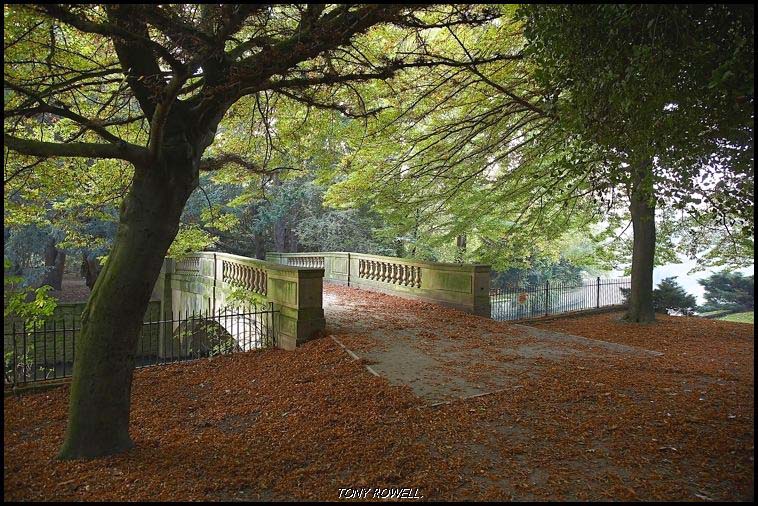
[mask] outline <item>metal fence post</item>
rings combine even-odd
[[[17,341],[16,324],[14,321],[12,330],[13,332],[13,340],[12,338],[13,344],[13,384],[14,386],[18,383],[16,375],[17,367]],[[25,321],[24,324],[25,326]]]
[[[600,278],[598,275],[597,280],[597,306],[596,306],[599,310],[600,306]]]
[[[545,285],[545,315],[546,317],[549,313],[549,282],[550,281],[546,280]]]
[[[216,303],[216,297],[217,275],[217,262],[216,253],[213,253],[213,279],[212,296],[213,300],[212,303],[212,312],[215,313]]]

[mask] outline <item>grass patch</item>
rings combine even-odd
[[[753,310],[748,312],[744,312],[736,313],[717,319],[725,321],[745,323],[754,324],[754,314]]]

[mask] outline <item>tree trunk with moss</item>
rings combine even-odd
[[[87,286],[91,292],[102,268],[99,260],[95,254],[91,252],[82,253],[81,275],[85,278],[86,287]]]
[[[53,289],[58,291],[62,290],[62,281],[64,272],[66,253],[56,247],[55,240],[51,238],[45,247],[44,260],[45,266],[48,270],[41,284],[44,285],[50,285]]]
[[[655,200],[653,191],[653,180],[652,161],[648,159],[633,167],[630,196],[630,207],[633,229],[633,253],[631,275],[631,289],[629,299],[629,307],[625,318],[630,322],[643,323],[653,322],[655,318],[653,299],[653,276],[656,236],[655,219]]]
[[[461,234],[456,237],[456,244],[455,263],[462,263],[464,262],[467,246],[467,238],[466,234]]]
[[[69,420],[64,443],[58,456],[63,459],[90,458],[120,452],[133,446],[128,430],[132,381],[138,338],[151,293],[160,271],[166,252],[177,234],[181,213],[188,198],[197,184],[198,173],[197,160],[176,164],[176,158],[166,156],[163,163],[136,172],[132,186],[121,207],[119,225],[114,245],[106,263],[98,277],[82,316],[82,332],[77,343],[72,382],[70,391]]]

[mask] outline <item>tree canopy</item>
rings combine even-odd
[[[210,247],[260,257],[267,250],[346,249],[438,260],[487,262],[503,273],[500,282],[516,275],[576,277],[584,270],[607,268],[632,254],[631,321],[649,321],[653,310],[652,266],[683,252],[708,264],[742,265],[753,253],[753,7],[714,5],[524,5],[224,4],[168,5],[30,4],[4,6],[4,168],[6,255],[28,270],[60,265],[62,255],[81,257],[94,281],[78,345],[63,458],[92,457],[122,451],[131,445],[128,430],[130,391],[137,332],[164,258]],[[47,247],[22,248],[25,233],[46,241]],[[630,219],[634,234],[631,243],[624,240]]]
[[[132,445],[128,432],[130,393],[137,331],[165,255],[176,236],[185,204],[198,184],[201,171],[218,171],[230,165],[248,175],[266,176],[291,164],[290,154],[277,148],[272,106],[278,101],[300,103],[319,110],[339,111],[345,117],[367,116],[360,89],[368,81],[390,79],[403,69],[467,65],[437,54],[428,43],[430,31],[485,23],[497,16],[484,6],[323,5],[39,5],[5,6],[4,61],[6,181],[21,178],[39,166],[70,181],[68,174],[107,160],[109,170],[123,174],[128,188],[120,203],[119,224],[113,244],[84,311],[71,394],[69,424],[61,458],[91,457],[120,451]],[[234,131],[235,105],[249,119],[249,136],[255,138],[256,157],[223,150],[225,133]],[[221,122],[229,117],[228,131]]]

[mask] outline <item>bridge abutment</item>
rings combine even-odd
[[[161,313],[174,320],[194,313],[215,314],[227,305],[234,289],[242,288],[256,295],[261,302],[272,303],[275,311],[271,322],[277,341],[277,346],[287,350],[292,350],[318,335],[325,327],[322,299],[324,269],[304,268],[276,264],[230,254],[202,252],[193,254],[178,261],[166,258],[155,289],[161,294]],[[171,324],[161,326],[159,352],[163,357],[170,353],[176,355],[176,349],[169,350],[170,342],[178,325],[176,321]]]

